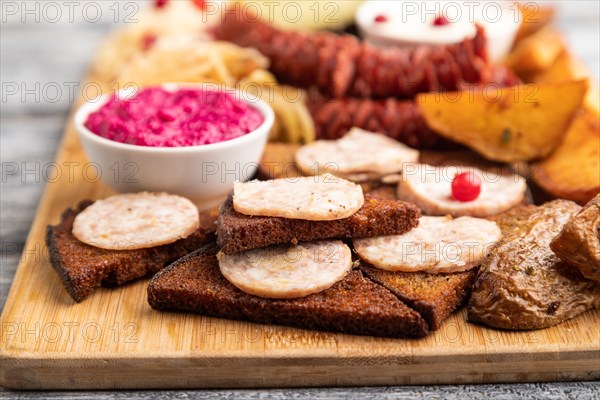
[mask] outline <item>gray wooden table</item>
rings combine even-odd
[[[4,305],[10,285],[45,183],[40,171],[53,160],[71,103],[71,88],[84,77],[87,65],[98,43],[112,26],[123,18],[123,12],[115,19],[115,8],[123,10],[128,1],[71,2],[37,1],[4,1],[0,2],[1,113],[0,118],[1,189],[0,194],[1,235],[0,288],[0,310]],[[70,398],[82,399],[169,398],[179,399],[212,397],[234,399],[265,398],[285,399],[292,398],[330,399],[341,398],[374,398],[381,399],[404,398],[442,399],[489,398],[511,399],[515,398],[574,399],[600,399],[600,383],[596,382],[570,383],[388,387],[256,390],[73,392],[17,392],[0,389],[0,398],[37,398],[41,399]],[[572,1],[559,4],[560,10],[559,26],[565,33],[574,52],[584,59],[598,81],[600,66],[599,2],[594,1]],[[58,5],[62,11],[59,17],[48,4]],[[96,22],[96,5],[100,6],[100,18]]]

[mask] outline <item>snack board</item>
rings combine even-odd
[[[55,389],[329,386],[587,380],[600,379],[600,333],[599,286],[592,281],[599,258],[594,236],[599,196],[583,209],[572,201],[557,200],[540,207],[533,207],[526,183],[509,164],[502,173],[492,161],[529,163],[529,177],[551,196],[584,203],[598,193],[597,112],[593,82],[577,66],[562,41],[545,34],[551,15],[519,41],[504,63],[487,63],[485,28],[471,26],[474,36],[449,45],[421,44],[411,49],[378,48],[347,35],[282,31],[274,25],[229,17],[196,38],[169,31],[167,1],[158,1],[142,24],[108,40],[93,65],[91,80],[105,87],[131,79],[141,86],[177,81],[188,82],[164,91],[147,117],[128,113],[126,101],[115,104],[117,119],[94,112],[98,125],[70,117],[56,161],[58,165],[84,165],[98,157],[89,144],[109,153],[129,147],[137,134],[158,135],[176,116],[163,100],[177,97],[190,82],[269,88],[275,96],[264,98],[261,127],[246,132],[258,155],[266,139],[288,142],[267,144],[263,159],[291,164],[283,173],[312,175],[311,161],[348,163],[338,174],[341,195],[316,205],[312,199],[328,193],[322,185],[290,185],[283,181],[231,184],[235,195],[222,204],[220,214],[200,213],[199,225],[188,220],[184,234],[163,231],[159,216],[171,211],[145,202],[153,193],[134,193],[142,208],[129,207],[125,195],[106,202],[118,204],[110,218],[97,223],[103,203],[81,205],[57,225],[64,210],[77,207],[82,200],[106,199],[114,193],[99,180],[82,173],[47,185],[1,318],[0,384],[7,387]],[[421,215],[438,215],[435,221],[458,235],[454,243],[476,238],[469,223],[457,230],[449,215],[488,218],[490,252],[446,265],[424,261],[409,266],[386,235],[423,244],[433,236]],[[328,261],[309,253],[286,274],[302,276],[306,297],[298,295],[296,280],[282,288],[279,260],[254,263],[243,250],[266,256],[272,249],[328,239],[345,239],[345,262],[329,265],[337,273],[318,286],[304,269]],[[576,246],[589,239],[583,262],[579,251],[562,250],[558,259],[548,245],[568,219],[576,235],[556,244]],[[474,101],[462,103],[452,99],[488,84],[500,86],[498,107],[479,92]],[[408,179],[418,168],[452,170],[452,183]],[[130,248],[131,243],[144,242],[130,227],[150,227],[168,236],[146,248]],[[127,250],[99,246],[95,239],[113,235],[127,241]],[[240,162],[239,140],[223,143],[221,156]],[[460,308],[472,290],[468,319],[499,328],[536,329],[567,320],[550,328],[526,331],[495,329],[467,321],[467,307]],[[277,281],[264,289],[253,268],[259,264]],[[193,15],[204,12],[205,2],[180,3]],[[452,140],[475,150],[454,159]],[[194,172],[183,158],[170,156],[164,170],[175,169],[173,161]],[[257,174],[261,179],[279,178],[278,169],[265,171],[263,162]],[[573,151],[586,154],[567,168],[559,168]],[[526,83],[534,83],[535,102],[512,92],[532,89]],[[479,166],[502,181],[481,183]],[[428,28],[432,33],[449,22],[439,15]],[[390,19],[379,14],[368,20],[373,29]],[[133,279],[156,271],[187,253],[151,279]],[[468,172],[460,170],[464,155],[477,167]],[[284,42],[306,53],[300,58],[287,51]],[[421,79],[417,89],[394,84]],[[164,200],[177,202],[177,186]],[[482,279],[489,271],[500,271],[499,278]],[[551,54],[542,50],[549,40],[556,48]],[[370,253],[355,244],[364,237]],[[100,283],[123,286],[95,290]],[[100,146],[103,134],[117,134]],[[338,205],[349,214],[333,216]],[[545,234],[532,236],[528,231],[542,228]],[[195,117],[179,102],[183,116]],[[412,150],[404,145],[423,150],[434,146],[439,152]],[[388,159],[373,159],[385,149]],[[194,180],[179,180],[187,190]],[[357,21],[364,37],[374,39]],[[288,89],[300,96],[290,102]],[[212,185],[192,185],[204,192]],[[572,144],[585,138],[582,150]],[[356,207],[346,204],[355,193]],[[205,200],[196,198],[201,209],[207,207]],[[506,277],[502,290],[492,289]],[[156,157],[144,166],[156,168]],[[235,275],[247,267],[251,274]],[[350,257],[350,238],[356,254]],[[501,42],[490,36],[492,47]]]
[[[76,176],[72,183],[65,180],[48,185],[41,201],[1,319],[2,366],[0,379],[3,386],[26,389],[83,389],[335,386],[592,380],[600,378],[600,310],[592,310],[559,325],[543,330],[519,332],[503,331],[467,323],[465,308],[454,314],[444,322],[440,329],[419,340],[380,338],[329,333],[214,318],[181,313],[165,313],[152,310],[146,300],[147,278],[116,289],[99,289],[82,303],[74,303],[65,290],[60,279],[49,263],[44,240],[46,224],[56,224],[62,211],[84,199],[101,199],[113,194],[103,185]],[[72,125],[70,118],[55,162],[87,162]]]

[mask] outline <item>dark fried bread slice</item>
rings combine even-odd
[[[228,254],[266,246],[276,244],[334,238],[352,238],[369,237],[394,234],[402,234],[417,226],[420,215],[420,211],[415,205],[397,200],[379,199],[366,195],[363,207],[352,216],[344,219],[332,221],[312,221],[272,217],[250,216],[236,212],[233,207],[233,199],[231,195],[221,207],[217,225],[218,244],[224,252]]]
[[[47,226],[46,241],[52,266],[57,270],[67,291],[75,301],[80,302],[92,293],[99,286],[111,287],[120,285],[131,280],[155,273],[177,259],[216,239],[215,235],[217,212],[215,211],[200,214],[200,227],[196,232],[187,238],[166,245],[150,248],[131,250],[107,250],[88,245],[76,239],[71,233],[74,219],[80,212],[93,203],[89,200],[80,203],[76,209],[68,209],[62,214],[61,221],[57,226]]]
[[[344,279],[324,291],[301,298],[291,299],[266,299],[248,294],[238,289],[222,276],[216,256],[218,249],[216,245],[210,244],[179,260],[154,276],[148,287],[148,301],[152,308],[159,310],[172,310],[192,312],[217,317],[250,321],[260,323],[285,325],[308,329],[329,331],[362,335],[415,338],[422,337],[428,333],[427,324],[417,312],[409,308],[387,289],[364,277],[359,270],[351,270]]]
[[[476,269],[462,272],[446,274],[431,274],[423,272],[395,272],[378,269],[361,261],[360,268],[368,278],[388,289],[409,306],[421,314],[427,323],[430,331],[438,330],[444,320],[467,300],[477,273]]]

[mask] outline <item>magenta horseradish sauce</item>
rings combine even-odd
[[[160,88],[147,88],[124,100],[114,96],[98,110],[89,115],[84,126],[98,136],[118,142],[149,147],[183,147],[210,144],[226,141],[245,135],[259,127],[264,121],[262,114],[256,109],[242,100],[233,92],[186,88],[171,91]]]

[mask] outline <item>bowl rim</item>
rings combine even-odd
[[[138,93],[142,90],[154,87],[159,87],[171,91],[188,88],[202,88],[206,83],[171,82],[145,87],[133,86],[98,96],[87,101],[78,108],[73,117],[74,126],[80,137],[87,139],[99,145],[113,147],[117,149],[135,151],[146,153],[170,154],[180,153],[209,152],[213,150],[219,150],[229,147],[242,146],[269,133],[273,126],[275,118],[273,108],[255,95],[251,102],[246,97],[253,96],[242,90],[228,87],[215,89],[211,84],[211,90],[235,95],[239,99],[260,112],[263,117],[263,121],[258,127],[246,134],[232,139],[215,143],[190,146],[172,147],[152,147],[118,142],[99,136],[88,129],[85,124],[90,114],[96,111],[109,101],[113,95],[121,97]]]

